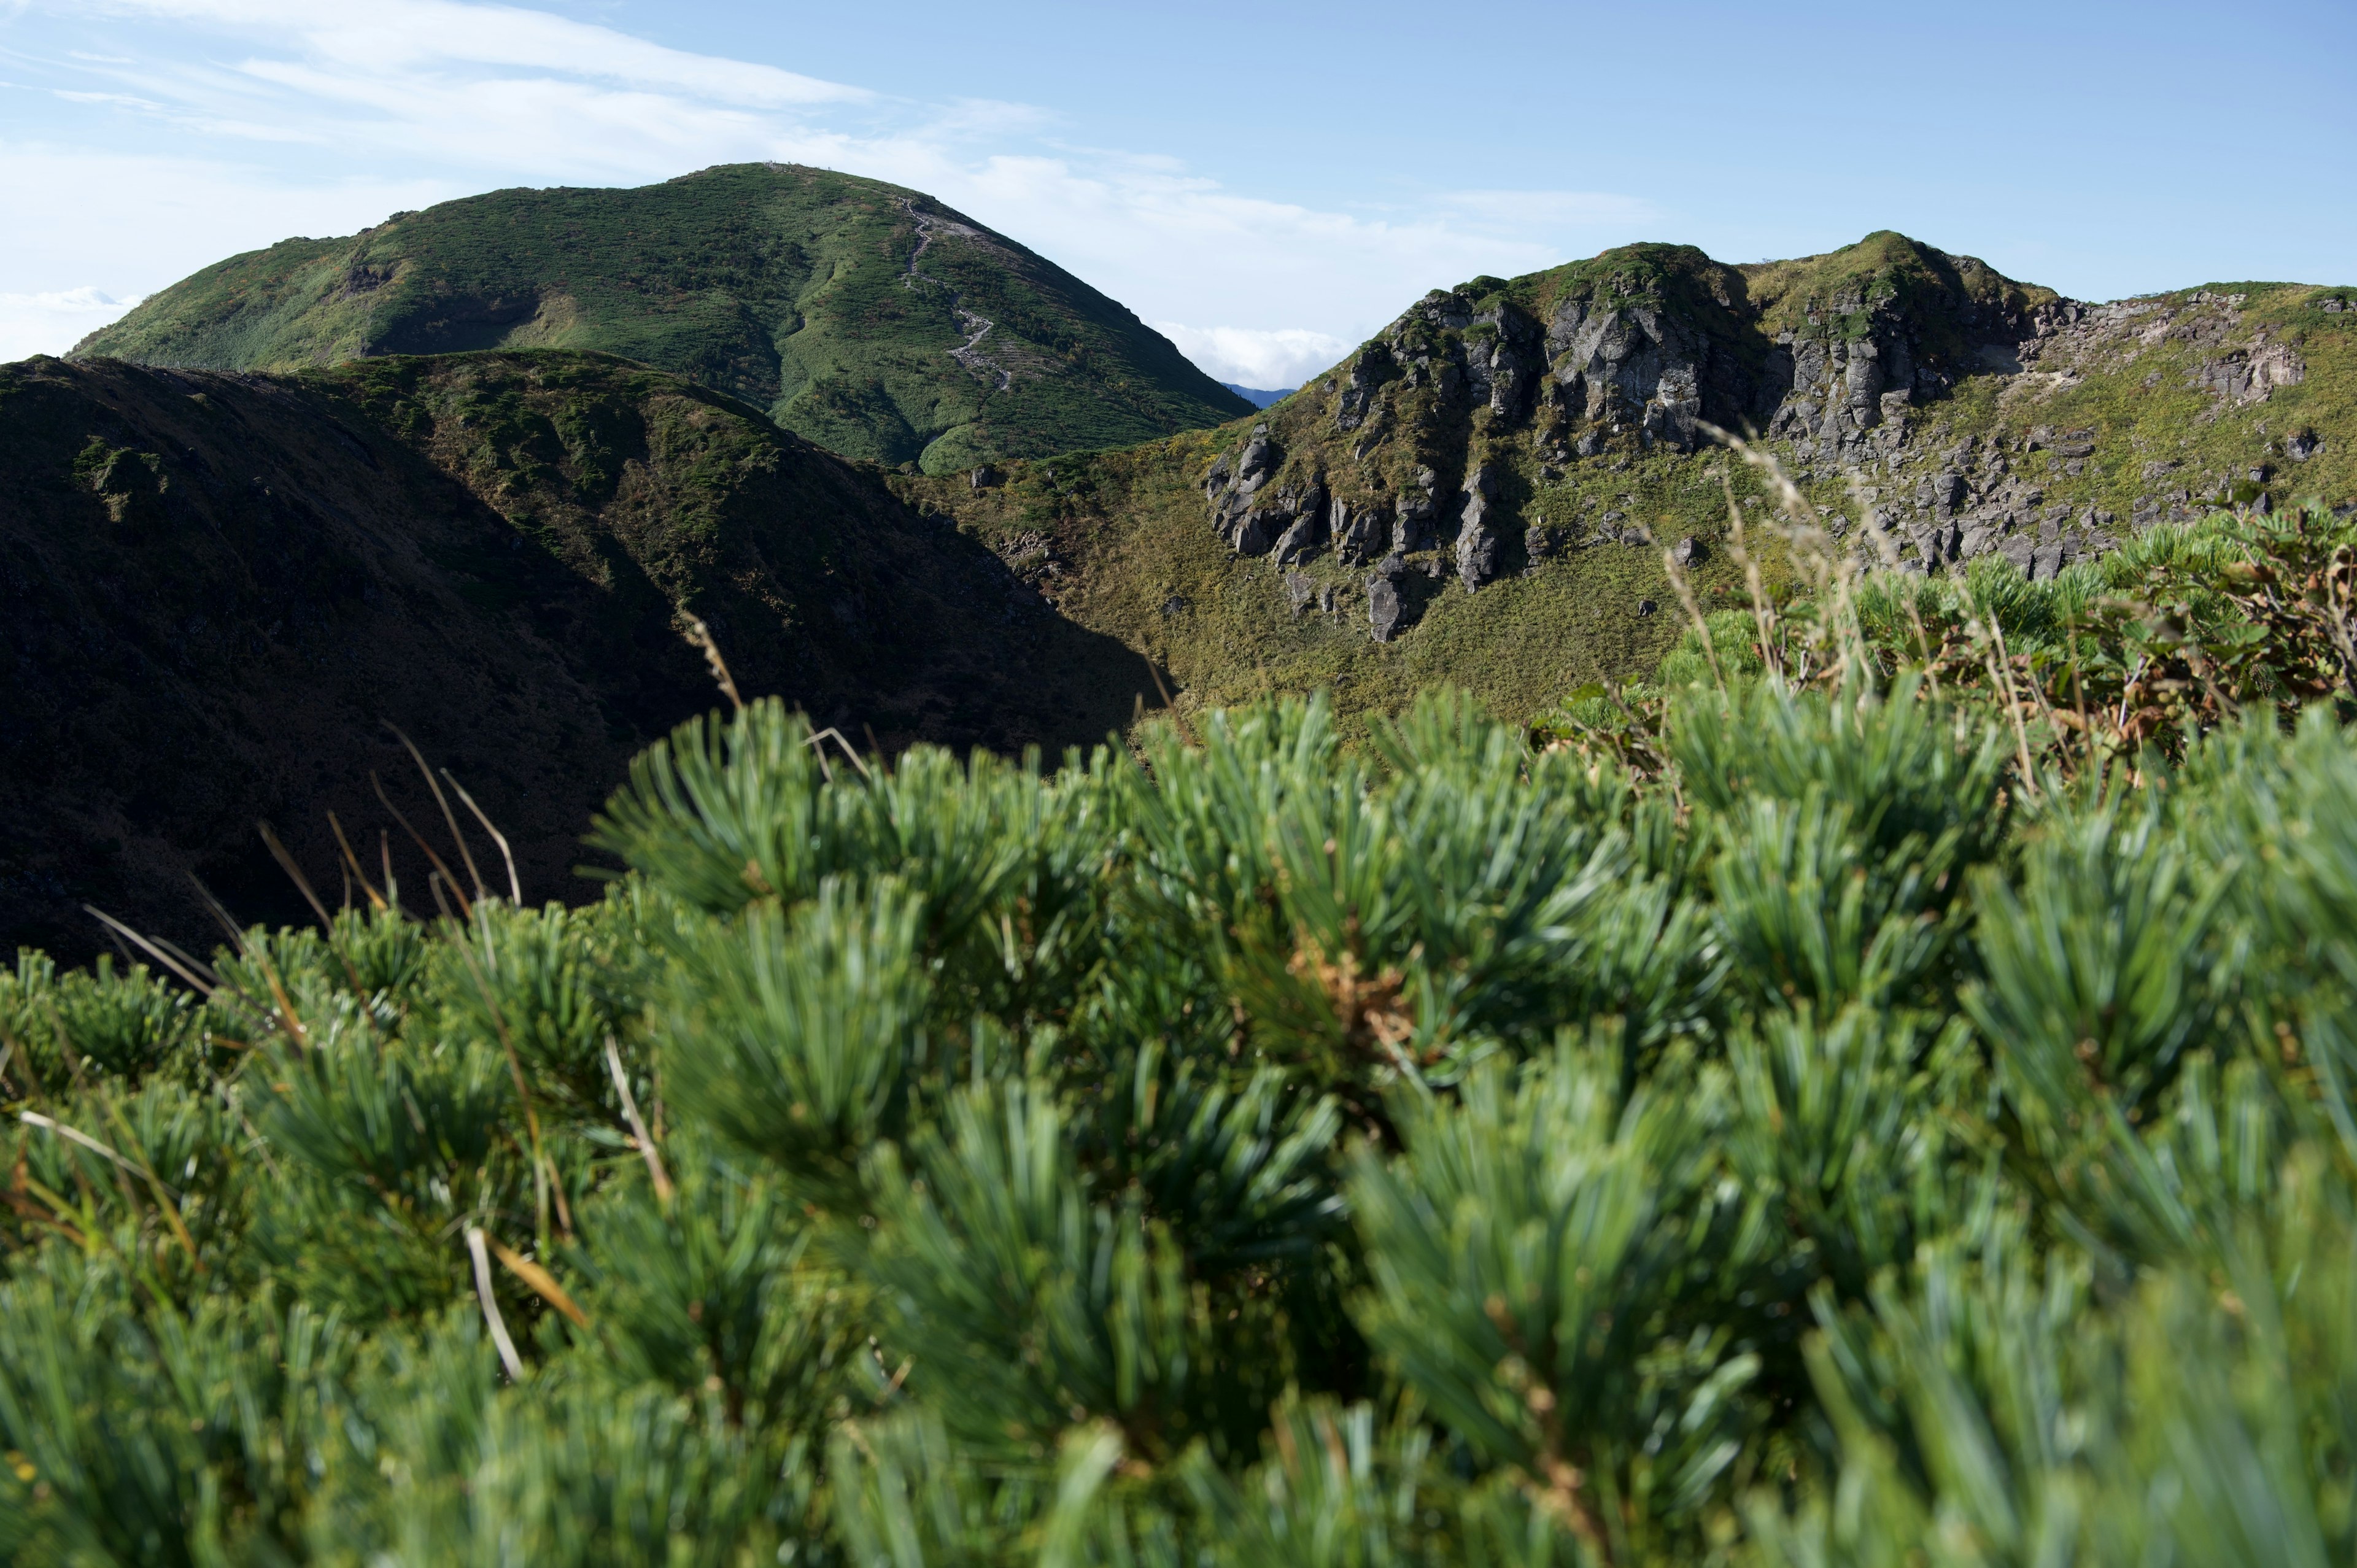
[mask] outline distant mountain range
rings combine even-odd
[[[396,216],[354,237],[287,242],[217,263],[156,294],[73,350],[167,367],[281,372],[390,354],[554,347],[614,353],[674,372],[755,404],[784,427],[844,456],[946,473],[999,457],[1123,445],[1222,422],[1249,409],[1127,309],[1024,247],[914,190],[798,165],[725,165],[645,188],[502,189]]]
[[[1273,389],[1256,389],[1232,382],[1222,382],[1222,386],[1258,408],[1266,408],[1292,394],[1297,388]]]

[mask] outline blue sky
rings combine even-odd
[[[0,360],[61,349],[140,296],[218,257],[294,235],[348,233],[394,210],[501,185],[640,184],[719,162],[764,157],[812,162],[917,186],[1031,245],[1130,306],[1223,380],[1285,385],[1328,363],[1428,287],[1534,269],[1638,238],[1690,242],[1729,262],[1817,252],[1890,227],[2083,298],[2240,278],[2357,281],[2357,8],[2341,4],[1866,5],[1314,5],[834,4],[554,0],[534,6],[442,0],[0,0]]]

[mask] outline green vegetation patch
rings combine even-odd
[[[1021,246],[902,188],[794,166],[736,165],[638,189],[504,190],[398,215],[349,240],[296,241],[220,263],[160,293],[77,347],[76,353],[220,370],[291,371],[381,355],[535,348],[601,351],[666,369],[743,399],[833,451],[885,464],[955,462],[1137,441],[1232,416],[1245,406],[1121,306]]]
[[[1642,755],[1530,736],[1448,694],[1347,737],[1322,699],[1202,713],[1041,768],[927,748],[854,765],[775,701],[687,725],[640,756],[591,832],[622,868],[595,906],[516,908],[482,834],[441,842],[444,913],[359,866],[348,908],[217,949],[67,973],[31,951],[0,977],[0,1549],[11,1562],[683,1563],[1103,1561],[1394,1563],[1891,1564],[1941,1560],[1964,1529],[2093,1564],[2215,1560],[2222,1541],[2357,1548],[2340,1472],[2357,1444],[2357,746],[2330,708],[2190,718],[2173,750],[2026,757],[2001,676],[1857,665],[1835,681],[1737,676],[1666,696]],[[1872,584],[1851,632],[1889,622],[1894,585]],[[2256,559],[2296,574],[2302,547],[2276,539]]]

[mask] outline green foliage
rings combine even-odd
[[[253,931],[190,972],[204,997],[119,965],[62,975],[32,953],[1,984],[15,1118],[0,1136],[0,1550],[17,1562],[1337,1564],[1861,1564],[2342,1559],[2357,1538],[2357,745],[2324,706],[2287,731],[2261,712],[2184,739],[2178,760],[2024,748],[2007,710],[1959,682],[1859,672],[1846,685],[1761,676],[1668,692],[1627,752],[1550,746],[1441,693],[1348,746],[1322,699],[1259,705],[1040,768],[931,752],[823,764],[805,721],[770,703],[684,726],[643,757],[596,829],[628,868],[600,903],[416,921],[347,912],[317,931]]]

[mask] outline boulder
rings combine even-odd
[[[1331,504],[1329,525],[1336,544],[1337,555],[1346,565],[1363,565],[1373,560],[1388,542],[1382,514],[1371,507],[1352,512],[1348,504],[1337,499]]]
[[[1274,548],[1274,558],[1280,566],[1310,560],[1326,540],[1326,525],[1322,510],[1308,511],[1294,521],[1278,538]]]
[[[1316,599],[1319,586],[1315,578],[1301,572],[1288,572],[1284,575],[1284,586],[1294,616],[1297,618]]]
[[[1962,475],[1952,470],[1944,470],[1919,483],[1917,489],[1917,504],[1927,507],[1943,515],[1951,512],[1963,502],[1965,493],[1965,482]]]
[[[1237,488],[1249,492],[1259,489],[1273,472],[1278,458],[1266,436],[1255,436],[1247,444],[1238,461],[1236,481]]]
[[[1236,520],[1228,537],[1232,548],[1241,555],[1255,557],[1268,553],[1275,542],[1275,530],[1280,521],[1279,514],[1257,509],[1244,512]]]
[[[1473,592],[1496,576],[1500,543],[1495,533],[1484,526],[1469,526],[1461,531],[1457,544],[1457,566],[1459,578],[1469,592]]]
[[[1370,577],[1367,582],[1372,637],[1378,643],[1390,641],[1399,626],[1403,611],[1400,595],[1389,577],[1379,574]]]
[[[1691,568],[1707,560],[1707,550],[1699,540],[1692,536],[1687,536],[1677,542],[1670,552],[1672,560],[1682,568]]]
[[[1003,476],[993,467],[985,465],[976,467],[970,472],[969,478],[971,490],[978,491],[996,487],[1003,482]]]
[[[1428,525],[1437,514],[1437,507],[1429,496],[1412,498],[1403,495],[1396,503],[1390,547],[1396,553],[1404,553],[1423,548],[1429,533]]]

